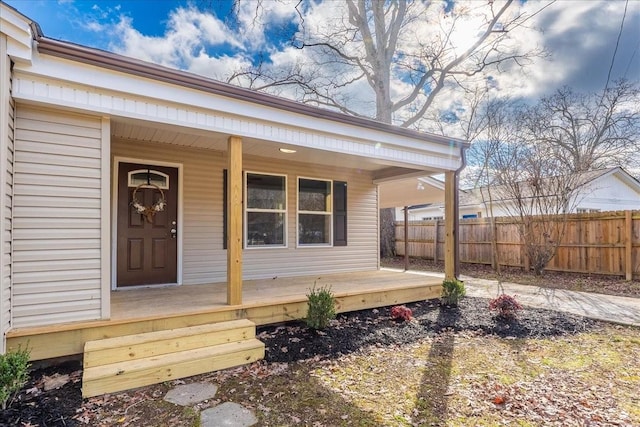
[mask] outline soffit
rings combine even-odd
[[[253,138],[243,137],[243,154],[264,158],[323,165],[377,172],[375,175],[395,177],[406,175],[426,175],[437,173],[437,171],[418,169],[414,165],[398,162],[348,154],[285,144],[272,141]],[[134,142],[136,141],[169,144],[200,149],[210,149],[226,153],[229,135],[225,133],[212,132],[168,125],[149,124],[145,122],[119,118],[113,118],[111,122],[111,138]],[[287,148],[297,150],[292,154],[282,153],[279,148]]]

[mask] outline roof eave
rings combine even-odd
[[[461,149],[469,148],[470,144],[466,141],[417,131],[379,122],[371,119],[351,116],[333,111],[321,109],[272,95],[243,88],[225,83],[212,80],[205,77],[101,50],[44,37],[39,29],[35,33],[39,53],[46,54],[134,75],[194,89],[221,96],[248,101],[258,104],[321,119],[329,120],[355,126],[362,127],[421,140],[426,142],[455,147]]]

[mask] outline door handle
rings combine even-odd
[[[177,230],[176,228],[172,228],[170,231],[171,237],[175,239],[177,236]]]

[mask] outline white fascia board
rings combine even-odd
[[[421,139],[398,135],[378,130],[355,126],[287,111],[250,102],[211,94],[206,92],[147,78],[132,75],[47,55],[35,54],[33,68],[24,71],[45,76],[49,78],[90,86],[97,89],[115,90],[124,94],[171,101],[180,104],[257,120],[300,128],[310,131],[327,133],[351,139],[356,135],[358,139],[418,152],[428,152],[434,155],[459,157],[459,149],[453,142],[450,146],[440,143],[430,143]]]
[[[283,144],[327,151],[378,160],[383,164],[394,164],[398,166],[418,168],[433,172],[458,169],[461,158],[453,156],[439,156],[427,151],[420,152],[403,150],[369,141],[343,138],[331,134],[316,132],[285,125],[271,124],[215,112],[209,112],[166,101],[158,101],[102,90],[96,93],[90,88],[29,75],[14,70],[13,89],[13,96],[17,101],[54,108],[58,108],[111,117],[122,117],[232,135],[276,142]]]
[[[628,186],[633,190],[638,193],[640,193],[640,182],[621,168],[618,168],[611,173],[616,176],[620,181]]]
[[[30,63],[32,58],[32,43],[33,39],[30,25],[31,21],[26,18],[4,3],[0,3],[0,32],[7,36],[7,53],[14,61]]]

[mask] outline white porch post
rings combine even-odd
[[[231,136],[228,140],[228,175],[227,183],[228,187],[227,192],[228,196],[227,231],[227,304],[232,305],[237,305],[242,303],[242,220],[243,216],[242,203],[243,186],[242,181],[242,138],[235,136]]]

